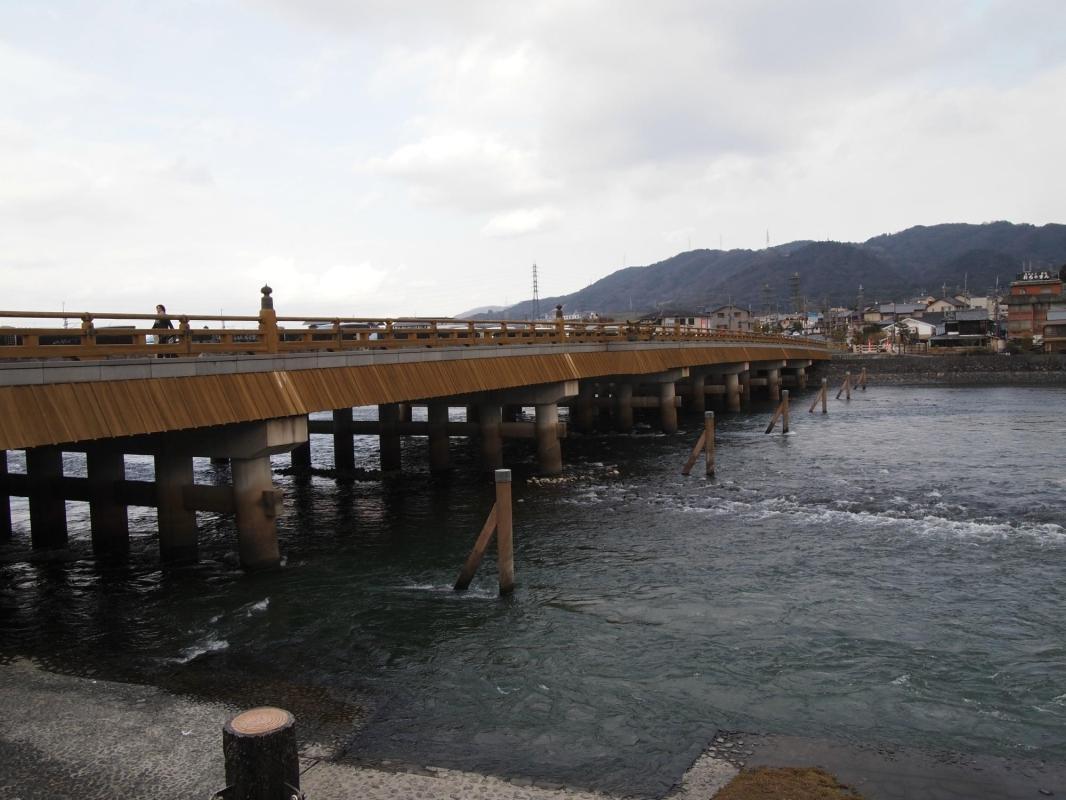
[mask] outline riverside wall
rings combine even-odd
[[[837,354],[819,369],[819,375],[828,378],[831,385],[842,381],[845,372],[850,370],[855,377],[865,367],[871,382],[894,385],[1041,386],[1066,386],[1066,354],[1017,354],[967,353],[962,354],[906,355],[869,355]]]

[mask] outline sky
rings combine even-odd
[[[695,248],[759,248],[798,239],[858,240],[920,224],[993,221],[1064,222],[1066,167],[1066,4],[1059,0],[881,1],[548,0],[517,2],[378,0],[0,0],[0,309],[150,313],[158,302],[177,314],[256,314],[262,283],[270,283],[279,315],[448,316],[477,306],[512,304],[532,296],[532,264],[537,263],[541,298],[576,291],[623,266],[646,265]]]

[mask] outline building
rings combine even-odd
[[[664,310],[642,317],[639,322],[645,324],[651,324],[666,327],[672,327],[676,325],[706,329],[714,327],[712,323],[711,315],[705,312],[676,309],[672,310]]]
[[[924,305],[915,303],[904,303],[885,303],[879,304],[878,309],[880,317],[878,320],[868,320],[880,322],[893,321],[907,317],[919,317],[925,312],[926,308]]]
[[[942,297],[932,302],[926,306],[925,312],[942,312],[962,310],[968,307],[966,302],[957,297]]]
[[[899,321],[909,329],[914,340],[922,342],[927,342],[939,332],[938,325],[924,319],[919,319],[912,317],[906,317]]]
[[[931,347],[988,347],[993,334],[993,324],[989,317],[988,312],[983,309],[964,309],[956,311],[945,311],[941,329],[928,340]]]
[[[1047,271],[1031,271],[1020,273],[1010,285],[1010,292],[1006,299],[1008,312],[1007,321],[1007,339],[1033,339],[1035,344],[1041,344],[1045,335],[1045,328],[1049,320],[1049,311],[1066,309],[1066,298],[1063,294],[1064,277],[1066,279],[1066,264],[1059,272]]]
[[[749,310],[733,305],[726,305],[715,309],[709,313],[710,321],[710,327],[717,330],[752,332],[752,318]]]
[[[1057,353],[1066,352],[1066,306],[1058,306],[1048,310],[1043,333],[1043,347],[1046,352],[1053,352]]]

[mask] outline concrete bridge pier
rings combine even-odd
[[[400,421],[401,410],[399,404],[391,403],[378,405],[378,414],[380,426],[379,441],[380,468],[383,473],[397,472],[402,469],[402,447],[401,438],[397,430],[397,425]]]
[[[613,397],[614,425],[615,429],[621,432],[628,432],[632,430],[634,425],[633,408],[633,384],[625,381],[616,381],[613,385]]]
[[[781,398],[781,371],[779,367],[766,370],[767,389],[769,399],[773,402],[779,402]]]
[[[541,473],[551,475],[562,473],[562,458],[560,435],[565,433],[559,423],[558,404],[579,394],[579,381],[566,381],[557,383],[536,385],[525,389],[509,391],[503,394],[518,397],[523,405],[533,405],[535,411],[534,434],[537,450],[538,466]]]
[[[449,437],[448,433],[449,407],[446,402],[429,402],[427,410],[430,470],[436,472],[446,471],[449,467]]]
[[[120,450],[104,445],[92,445],[86,449],[87,481],[90,510],[90,522],[93,553],[99,556],[124,556],[128,554],[130,544],[127,505],[118,497],[118,488],[125,479],[124,456]]]
[[[707,385],[706,378],[706,374],[701,372],[697,374],[692,374],[690,380],[690,391],[686,398],[685,410],[690,413],[694,414],[703,415],[706,411],[706,391]]]
[[[596,384],[588,381],[581,381],[579,387],[579,393],[574,403],[571,407],[571,421],[575,429],[581,432],[589,432],[594,429],[597,409],[595,402]]]
[[[660,386],[659,400],[660,422],[661,430],[665,433],[675,433],[678,429],[678,420],[675,389],[676,384],[672,382],[663,382]]]
[[[0,494],[0,542],[6,541],[10,539],[12,534],[12,527],[10,505],[10,497],[5,488]],[[7,472],[7,450],[0,450],[0,485],[6,480]]]
[[[310,439],[308,441],[296,446],[290,453],[291,465],[292,469],[306,472],[312,468],[311,450]]]
[[[251,458],[233,458],[232,463],[233,496],[238,534],[238,548],[242,568],[253,570],[275,566],[281,562],[277,537],[276,520],[279,496],[274,489],[269,455],[262,455]]]
[[[478,406],[478,414],[482,456],[486,467],[493,469],[497,469],[503,466],[502,410],[499,404],[486,403]]]
[[[192,455],[174,456],[174,463],[181,466],[179,479],[185,483],[174,488],[177,494],[184,497],[183,510],[198,507],[235,513],[241,567],[252,570],[276,566],[280,561],[276,522],[281,507],[282,493],[274,488],[270,456],[284,453],[307,441],[308,433],[306,415],[224,427],[219,430],[196,432],[173,440],[172,445],[186,452],[227,458],[231,461],[232,485],[227,493],[222,487],[202,487],[193,485]],[[195,537],[194,511],[185,510],[193,522],[192,532]],[[162,505],[160,505],[161,522],[160,533],[162,539]],[[157,485],[157,498],[163,499]],[[165,454],[167,443],[165,439],[162,447]]]
[[[729,373],[724,376],[725,382],[725,396],[727,409],[731,412],[738,412],[741,410],[742,390],[740,383],[740,375],[737,373]]]
[[[750,368],[744,370],[739,373],[739,378],[741,389],[741,397],[743,408],[750,408],[752,399],[751,372]]]
[[[160,552],[161,560],[166,563],[183,563],[196,562],[198,555],[198,534],[194,510],[186,507],[184,500],[185,487],[194,485],[193,456],[171,450],[165,445],[154,455],[155,471],[155,489]]]
[[[65,503],[59,487],[63,476],[62,451],[54,445],[26,449],[26,468],[29,485],[29,506],[32,546],[36,549],[66,548],[68,539]]]
[[[353,471],[354,465],[353,409],[349,407],[334,410],[332,414],[333,418],[333,429],[334,463],[336,471]]]
[[[535,435],[537,446],[538,465],[541,472],[547,474],[553,475],[562,473],[562,455],[558,432],[558,407],[556,402],[535,404]]]

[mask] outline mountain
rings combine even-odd
[[[1066,224],[1035,226],[1001,221],[977,225],[960,223],[913,227],[897,233],[880,235],[861,243],[799,241],[761,250],[694,250],[651,265],[621,269],[572,294],[540,299],[541,310],[562,303],[568,312],[591,311],[621,315],[638,314],[658,308],[710,309],[730,302],[760,310],[767,304],[783,311],[793,307],[791,275],[799,274],[799,292],[808,306],[820,307],[827,299],[831,305],[854,306],[861,283],[866,301],[903,301],[919,294],[939,295],[945,286],[950,293],[965,287],[978,296],[992,290],[997,281],[1004,288],[1024,266],[1056,269],[1066,261]],[[529,317],[533,303],[526,301],[505,309],[500,316],[517,319]]]
[[[454,315],[455,319],[469,319],[494,315],[505,310],[508,307],[501,305],[493,306],[492,304],[487,306],[482,306]]]

